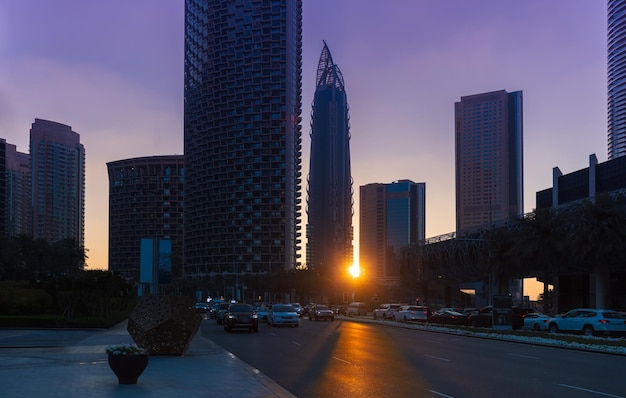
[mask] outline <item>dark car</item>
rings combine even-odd
[[[197,302],[196,304],[195,302],[195,308],[198,312],[205,313],[208,311],[208,307],[207,304],[201,302]]]
[[[241,328],[245,328],[252,332],[258,332],[258,317],[252,305],[235,303],[237,304],[229,304],[224,321],[224,330],[230,332],[234,329]]]
[[[309,315],[308,313],[309,320],[316,320],[314,321],[323,320],[327,320],[334,321],[334,313],[332,309],[325,305],[319,305],[312,305],[309,309]]]
[[[463,313],[451,310],[446,310],[440,311],[434,313],[428,318],[428,322],[433,323],[439,324],[456,325],[466,325],[468,321],[467,315],[463,314]]]
[[[230,304],[222,302],[223,303],[220,303],[216,310],[215,315],[215,317],[217,324],[224,324],[226,313]]]
[[[477,311],[470,314],[468,320],[470,326],[477,327],[492,327],[493,315],[493,306],[486,306]]]

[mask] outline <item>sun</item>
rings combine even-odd
[[[349,271],[350,275],[354,278],[358,278],[360,275],[360,266],[359,268],[358,264],[353,264],[349,269]]]

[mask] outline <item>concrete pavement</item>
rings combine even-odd
[[[77,344],[68,346],[26,346],[14,347],[0,344],[0,396],[4,398],[23,397],[185,397],[217,397],[266,398],[270,397],[285,398],[294,396],[269,378],[204,337],[198,332],[184,356],[152,356],[146,369],[139,378],[137,385],[120,385],[107,362],[106,346],[133,342],[123,322],[112,329],[89,331],[86,338],[80,340]],[[54,334],[55,330],[45,332]]]

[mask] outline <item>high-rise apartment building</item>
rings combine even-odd
[[[6,234],[9,236],[17,236],[22,234],[32,236],[31,195],[31,165],[29,154],[18,152],[16,146],[6,143],[6,171],[5,175],[6,187]]]
[[[400,265],[399,261],[402,250],[410,245],[425,241],[425,183],[418,183],[408,180],[400,180],[388,184],[376,183],[368,184],[360,187],[360,212],[359,259],[360,267],[372,278],[382,285],[397,285],[400,280]]]
[[[523,153],[522,92],[518,91],[510,93],[503,90],[462,97],[460,102],[455,102],[455,155],[456,181],[456,231],[459,232],[517,217],[523,213]]]
[[[608,0],[607,6],[607,68],[608,120],[608,160],[612,159],[626,154],[626,0]]]
[[[327,267],[335,271],[345,270],[353,264],[353,230],[352,226],[353,206],[353,193],[350,163],[349,130],[349,119],[347,98],[342,73],[334,62],[325,41],[318,65],[311,123],[311,151],[307,193],[307,211],[308,219],[306,231],[307,237],[306,260],[308,268],[317,269]]]
[[[183,211],[183,194],[184,172],[182,155],[142,157],[120,160],[107,163],[109,182],[109,262],[108,269],[139,281],[141,239],[167,239],[171,241],[172,256],[171,260],[173,276],[180,277],[182,273]]]
[[[6,148],[7,144],[5,139],[0,139],[0,238],[6,236],[7,236],[7,202],[8,198],[7,193],[6,162]]]
[[[84,214],[85,192],[85,150],[79,139],[79,135],[68,126],[60,123],[39,119],[35,119],[30,131],[30,147],[32,179],[33,235],[34,239],[43,239],[51,243],[67,239],[74,239],[78,246],[84,246]]]
[[[301,186],[301,79],[302,69],[302,0],[187,0],[185,16],[184,114],[185,200],[184,223],[184,271],[187,276],[220,273],[224,275],[245,272],[274,272],[295,267],[300,246]]]

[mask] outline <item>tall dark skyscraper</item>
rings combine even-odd
[[[301,187],[301,107],[302,43],[302,0],[186,0],[185,26],[184,105],[184,166],[185,172],[184,247],[184,272],[188,276],[218,273],[225,275],[246,272],[274,272],[295,267],[300,246]]]
[[[109,182],[109,245],[108,270],[133,278],[138,282],[140,273],[140,243],[143,238],[171,240],[173,276],[180,277],[182,260],[184,180],[183,155],[172,155],[168,156],[152,156],[119,160],[107,163]]]
[[[84,246],[85,188],[85,149],[81,143],[79,134],[73,131],[71,127],[60,123],[39,119],[35,119],[30,131],[30,145],[32,189],[32,209],[33,235],[35,239],[43,239],[51,243],[66,239],[74,239],[79,246]]]
[[[334,270],[344,270],[351,266],[353,261],[353,193],[350,160],[348,103],[342,73],[333,60],[328,47],[325,42],[318,64],[311,125],[311,151],[307,195],[307,208],[308,222],[306,230],[307,238],[306,261],[310,268],[330,267]]]
[[[476,227],[487,226],[493,223],[523,215],[523,130],[522,91],[511,92],[498,91],[462,97],[460,102],[455,102],[456,230],[458,232]]]
[[[626,155],[626,0],[608,0],[607,6],[607,24],[608,28],[607,41],[607,83],[608,105],[608,160]]]

